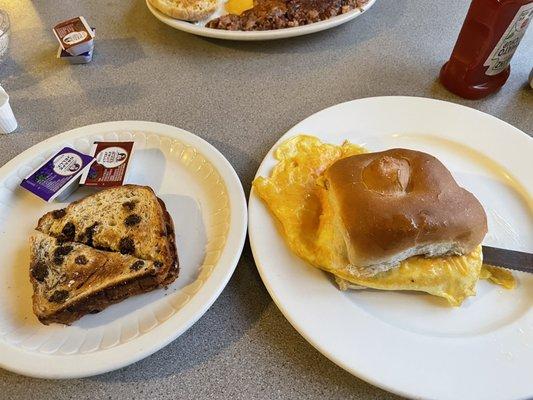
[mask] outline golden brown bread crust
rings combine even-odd
[[[166,232],[167,237],[168,241],[169,252],[172,257],[171,266],[164,281],[160,284],[163,286],[168,286],[178,277],[179,273],[179,261],[175,239],[175,235],[174,224],[172,219],[166,208],[165,204],[159,197],[158,199],[159,203],[162,208],[165,220]]]
[[[39,321],[46,325],[53,323],[59,323],[69,325],[85,315],[98,313],[113,304],[120,302],[125,299],[136,295],[151,291],[160,286],[157,278],[153,276],[143,276],[145,277],[127,280],[115,285],[80,299],[59,310],[53,314],[45,316],[38,316]]]
[[[486,215],[479,201],[469,192],[459,186],[451,174],[441,162],[429,154],[405,149],[392,149],[387,151],[357,155],[339,160],[329,167],[324,176],[329,200],[336,212],[338,229],[343,231],[351,265],[359,266],[382,266],[386,270],[406,258],[419,254],[434,256],[449,254],[465,254],[471,252],[483,239],[487,231]]]
[[[207,18],[216,10],[217,4],[217,0],[149,0],[150,4],[159,11],[173,18],[188,21],[198,21]]]

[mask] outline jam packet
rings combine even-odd
[[[71,55],[76,56],[93,50],[93,44],[94,32],[88,24],[84,17],[80,16],[59,23],[53,27],[53,32],[60,44],[61,48]]]
[[[81,184],[92,187],[101,188],[117,186],[123,185],[127,176],[129,164],[133,153],[134,142],[102,142],[98,141],[93,144],[92,153],[96,161],[90,168],[86,170],[81,179]]]
[[[85,64],[91,61],[92,59],[93,52],[92,50],[85,53],[80,54],[76,56],[73,56],[68,53],[60,47],[57,54],[57,58],[61,59],[66,60],[71,64]]]
[[[60,46],[58,49],[57,56],[58,59],[65,60],[72,64],[84,64],[88,63],[92,60],[93,54],[93,47],[88,51],[75,56],[70,54],[66,51]],[[94,35],[95,33],[95,28],[91,28]]]
[[[62,201],[78,188],[80,178],[84,171],[95,161],[94,157],[89,156],[79,152],[69,147],[65,147],[60,151],[49,158],[21,182],[20,186],[49,202],[55,199]]]

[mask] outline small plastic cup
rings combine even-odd
[[[0,133],[10,133],[17,129],[18,124],[11,108],[9,101],[9,96],[5,91],[0,85]]]

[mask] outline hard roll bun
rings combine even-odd
[[[335,162],[325,172],[325,185],[328,192],[328,199],[335,212],[335,227],[343,234],[350,263],[361,274],[372,275],[392,268],[405,259],[417,255],[432,257],[448,255],[461,255],[471,252],[483,239],[487,231],[486,215],[479,201],[469,192],[458,185],[448,169],[436,158],[426,153],[404,149],[393,149],[385,151],[352,156]]]

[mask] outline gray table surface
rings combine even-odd
[[[450,95],[435,81],[440,67],[449,55],[469,4],[466,0],[379,0],[364,16],[335,29],[301,38],[261,43],[236,43],[206,39],[179,32],[157,21],[146,8],[144,0],[118,1],[3,0],[0,4],[12,18],[12,43],[9,55],[0,66],[0,81],[11,97],[19,125],[17,133],[0,137],[0,165],[45,138],[72,128],[103,121],[136,119],[161,122],[184,128],[208,140],[228,158],[238,172],[247,193],[261,159],[281,134],[310,114],[340,102],[363,97],[387,95],[408,95],[430,97],[460,103],[492,114],[531,134],[533,127],[533,91],[525,85],[533,62],[533,32],[528,33],[513,60],[511,78],[499,94],[485,100],[472,102]],[[309,399],[335,398],[370,399],[393,399],[397,398],[350,375],[320,354],[295,331],[273,303],[257,273],[248,244],[228,286],[211,308],[193,327],[167,347],[144,360],[120,370],[95,377],[70,381],[33,380],[0,369],[0,399],[54,398],[67,399],[150,398],[154,399],[223,398],[247,399],[264,398]],[[75,15],[84,15],[97,30],[95,57],[89,65],[71,66],[55,59],[57,44],[49,29],[57,22]]]

